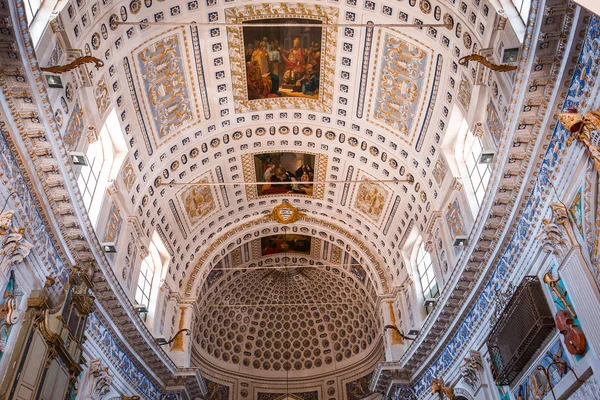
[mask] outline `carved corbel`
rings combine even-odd
[[[97,359],[93,359],[90,363],[90,367],[89,371],[90,377],[90,389],[89,391],[90,399],[101,399],[110,392],[110,387],[112,383],[113,377],[108,370],[108,366],[103,366],[101,360]]]
[[[550,205],[552,212],[552,219],[542,219],[542,232],[537,238],[541,240],[543,250],[549,253],[555,254],[561,258],[563,258],[571,248],[578,245],[572,224],[569,218],[567,209],[565,205],[561,203],[553,203]]]
[[[481,356],[479,352],[475,350],[470,350],[469,355],[464,358],[464,363],[460,367],[461,375],[466,384],[476,391],[479,387],[481,383],[481,379],[480,374],[483,369],[483,364]]]

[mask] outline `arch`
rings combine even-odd
[[[211,262],[216,263],[221,257],[219,253],[225,254],[226,248],[228,244],[233,243],[236,238],[240,240],[240,234],[244,233],[248,240],[254,236],[253,231],[258,235],[260,234],[258,228],[266,224],[273,223],[269,217],[262,216],[240,224],[227,231],[211,242],[211,244],[202,254],[195,264],[187,282],[185,292],[185,296],[191,296],[199,282],[199,276],[207,277]],[[320,226],[333,232],[341,239],[346,239],[347,243],[366,258],[368,268],[376,279],[372,279],[378,291],[385,293],[389,293],[390,289],[388,282],[389,278],[386,272],[383,268],[378,258],[371,252],[370,248],[366,245],[349,231],[330,222],[311,216],[306,215],[299,219],[295,224],[300,224],[304,223],[306,227],[313,228]]]

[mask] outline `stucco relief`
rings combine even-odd
[[[94,95],[99,115],[104,117],[104,115],[110,107],[111,103],[111,100],[109,92],[108,85],[102,76],[97,83],[94,91]]]
[[[65,145],[70,152],[76,149],[84,130],[83,110],[77,102],[74,107],[67,125],[63,138]]]
[[[185,220],[191,230],[196,226],[210,214],[218,209],[218,202],[213,191],[211,186],[205,185],[200,185],[197,183],[208,183],[213,181],[211,174],[205,174],[197,180],[193,184],[181,190],[177,196],[181,207],[184,211]]]
[[[359,176],[363,181],[363,182],[356,184],[355,191],[351,205],[352,209],[360,213],[377,225],[381,222],[382,216],[384,215],[388,205],[391,191],[384,185],[373,181],[365,174],[359,172]]]
[[[371,101],[368,120],[398,136],[408,143],[412,143],[416,132],[422,120],[421,115],[425,109],[425,96],[432,77],[432,51],[424,45],[404,35],[387,30],[380,39],[377,60],[379,72],[374,75],[371,91]]]
[[[138,50],[134,51],[133,56],[137,61],[134,65],[141,95],[141,103],[152,121],[150,127],[154,134],[155,141],[159,144],[171,136],[177,133],[194,122],[199,122],[196,92],[190,92],[189,88],[195,86],[189,82],[189,76],[192,72],[188,65],[188,60],[184,55],[187,51],[187,36],[172,29],[166,34],[156,39],[151,39],[150,44]]]

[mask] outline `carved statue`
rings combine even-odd
[[[577,109],[571,108],[559,114],[559,122],[568,130],[571,135],[567,142],[568,146],[572,144],[573,140],[577,140],[584,145],[589,155],[593,160],[598,172],[600,172],[600,148],[598,145],[598,139],[592,132],[600,130],[600,109],[596,110],[590,111],[583,115],[577,111]]]
[[[547,252],[558,255],[560,258],[564,257],[569,250],[571,246],[577,246],[577,241],[574,232],[573,227],[568,215],[568,211],[565,205],[561,203],[552,203],[550,206],[552,210],[552,219],[542,219],[542,232],[538,237],[542,242],[542,248]]]

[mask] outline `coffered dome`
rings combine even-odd
[[[230,272],[223,275],[203,294],[199,304],[201,311],[195,331],[194,343],[200,356],[229,369],[252,375],[270,372],[313,374],[329,371],[351,364],[364,357],[373,346],[380,331],[380,323],[376,316],[374,300],[353,273],[338,268],[316,265],[303,267],[269,267]]]

